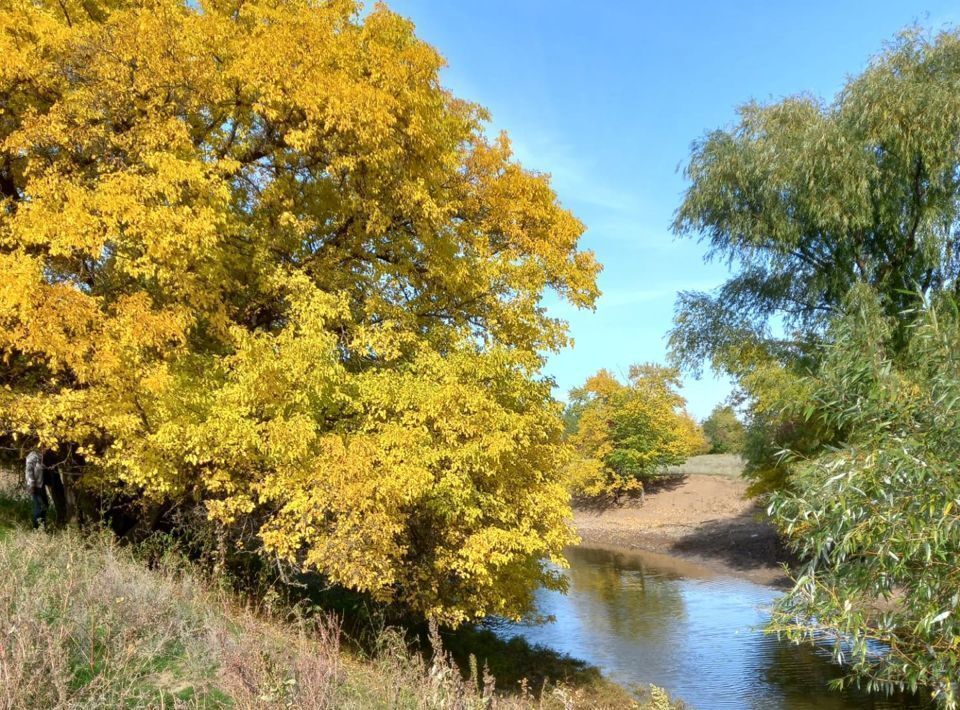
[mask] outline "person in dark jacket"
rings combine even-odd
[[[49,505],[49,499],[45,487],[45,480],[43,460],[43,454],[41,450],[34,449],[27,455],[26,462],[25,481],[32,498],[32,520],[34,529],[46,524],[46,516]]]

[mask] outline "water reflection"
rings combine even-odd
[[[543,644],[599,666],[609,677],[627,685],[656,683],[697,709],[842,710],[852,709],[883,710],[923,707],[917,700],[867,695],[856,691],[832,692],[825,685],[840,674],[825,653],[781,642],[758,631],[778,590],[737,579],[714,575],[697,565],[655,554],[580,547],[568,550],[570,588],[567,596],[542,590],[538,597],[539,613],[556,617],[554,624],[505,626],[500,633],[506,636],[521,634],[531,642]]]

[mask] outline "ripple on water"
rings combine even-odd
[[[919,701],[829,690],[826,683],[840,675],[825,651],[786,643],[759,631],[779,590],[742,580],[714,574],[695,564],[643,552],[577,547],[567,550],[571,568],[565,571],[570,583],[567,595],[541,589],[537,601],[540,614],[553,616],[557,621],[543,625],[505,625],[497,632],[505,636],[521,635],[534,643],[542,644],[597,665],[611,678],[628,686],[655,683],[693,707],[705,710],[747,709],[768,710],[894,710],[924,707]]]

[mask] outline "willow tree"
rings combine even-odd
[[[269,0],[225,1],[1,0],[0,5],[0,387],[0,435],[70,449],[84,464],[81,485],[146,501],[198,500],[216,521],[253,528],[266,553],[350,587],[453,623],[487,614],[524,613],[535,587],[560,583],[549,564],[570,540],[559,413],[540,370],[544,353],[566,343],[566,328],[538,305],[548,288],[580,307],[592,306],[597,264],[577,247],[583,225],[560,206],[546,178],[515,163],[506,137],[486,138],[483,109],[452,96],[438,81],[443,58],[415,36],[411,24],[379,5],[367,14],[351,1]]]
[[[907,690],[924,692],[947,709],[960,705],[960,515],[960,439],[956,436],[960,412],[960,313],[954,298],[940,296],[896,317],[885,316],[883,303],[871,289],[859,286],[848,296],[844,313],[831,322],[818,373],[804,378],[806,395],[791,404],[796,416],[815,411],[842,433],[841,443],[814,456],[796,456],[791,490],[776,493],[769,508],[801,558],[795,586],[777,605],[772,626],[795,639],[812,639],[832,648],[835,658],[846,665],[845,681],[881,691]],[[911,334],[909,346],[899,346],[899,331],[906,326]]]
[[[829,103],[804,94],[770,104],[749,103],[739,109],[739,121],[729,129],[714,131],[695,144],[686,173],[691,182],[673,224],[678,233],[703,239],[709,247],[709,258],[727,261],[736,273],[713,293],[685,292],[679,296],[670,345],[677,362],[695,371],[705,362],[737,379],[751,405],[754,428],[749,446],[754,474],[776,486],[783,482],[773,455],[784,446],[815,451],[835,434],[820,422],[787,421],[781,416],[782,404],[793,396],[797,376],[816,369],[826,324],[854,285],[867,285],[880,295],[885,313],[892,316],[911,306],[916,294],[958,293],[960,286],[960,221],[958,217],[960,182],[960,35],[954,30],[933,37],[914,31],[905,33],[883,51]],[[893,341],[903,345],[909,334],[903,331]]]

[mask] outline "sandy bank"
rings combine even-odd
[[[577,507],[574,520],[584,545],[605,545],[646,550],[692,560],[718,572],[745,578],[758,583],[785,585],[788,581],[781,564],[789,559],[763,510],[745,496],[747,483],[737,476],[691,473],[681,479],[670,482],[647,494],[645,504],[641,507],[638,501],[630,501],[620,506]]]

